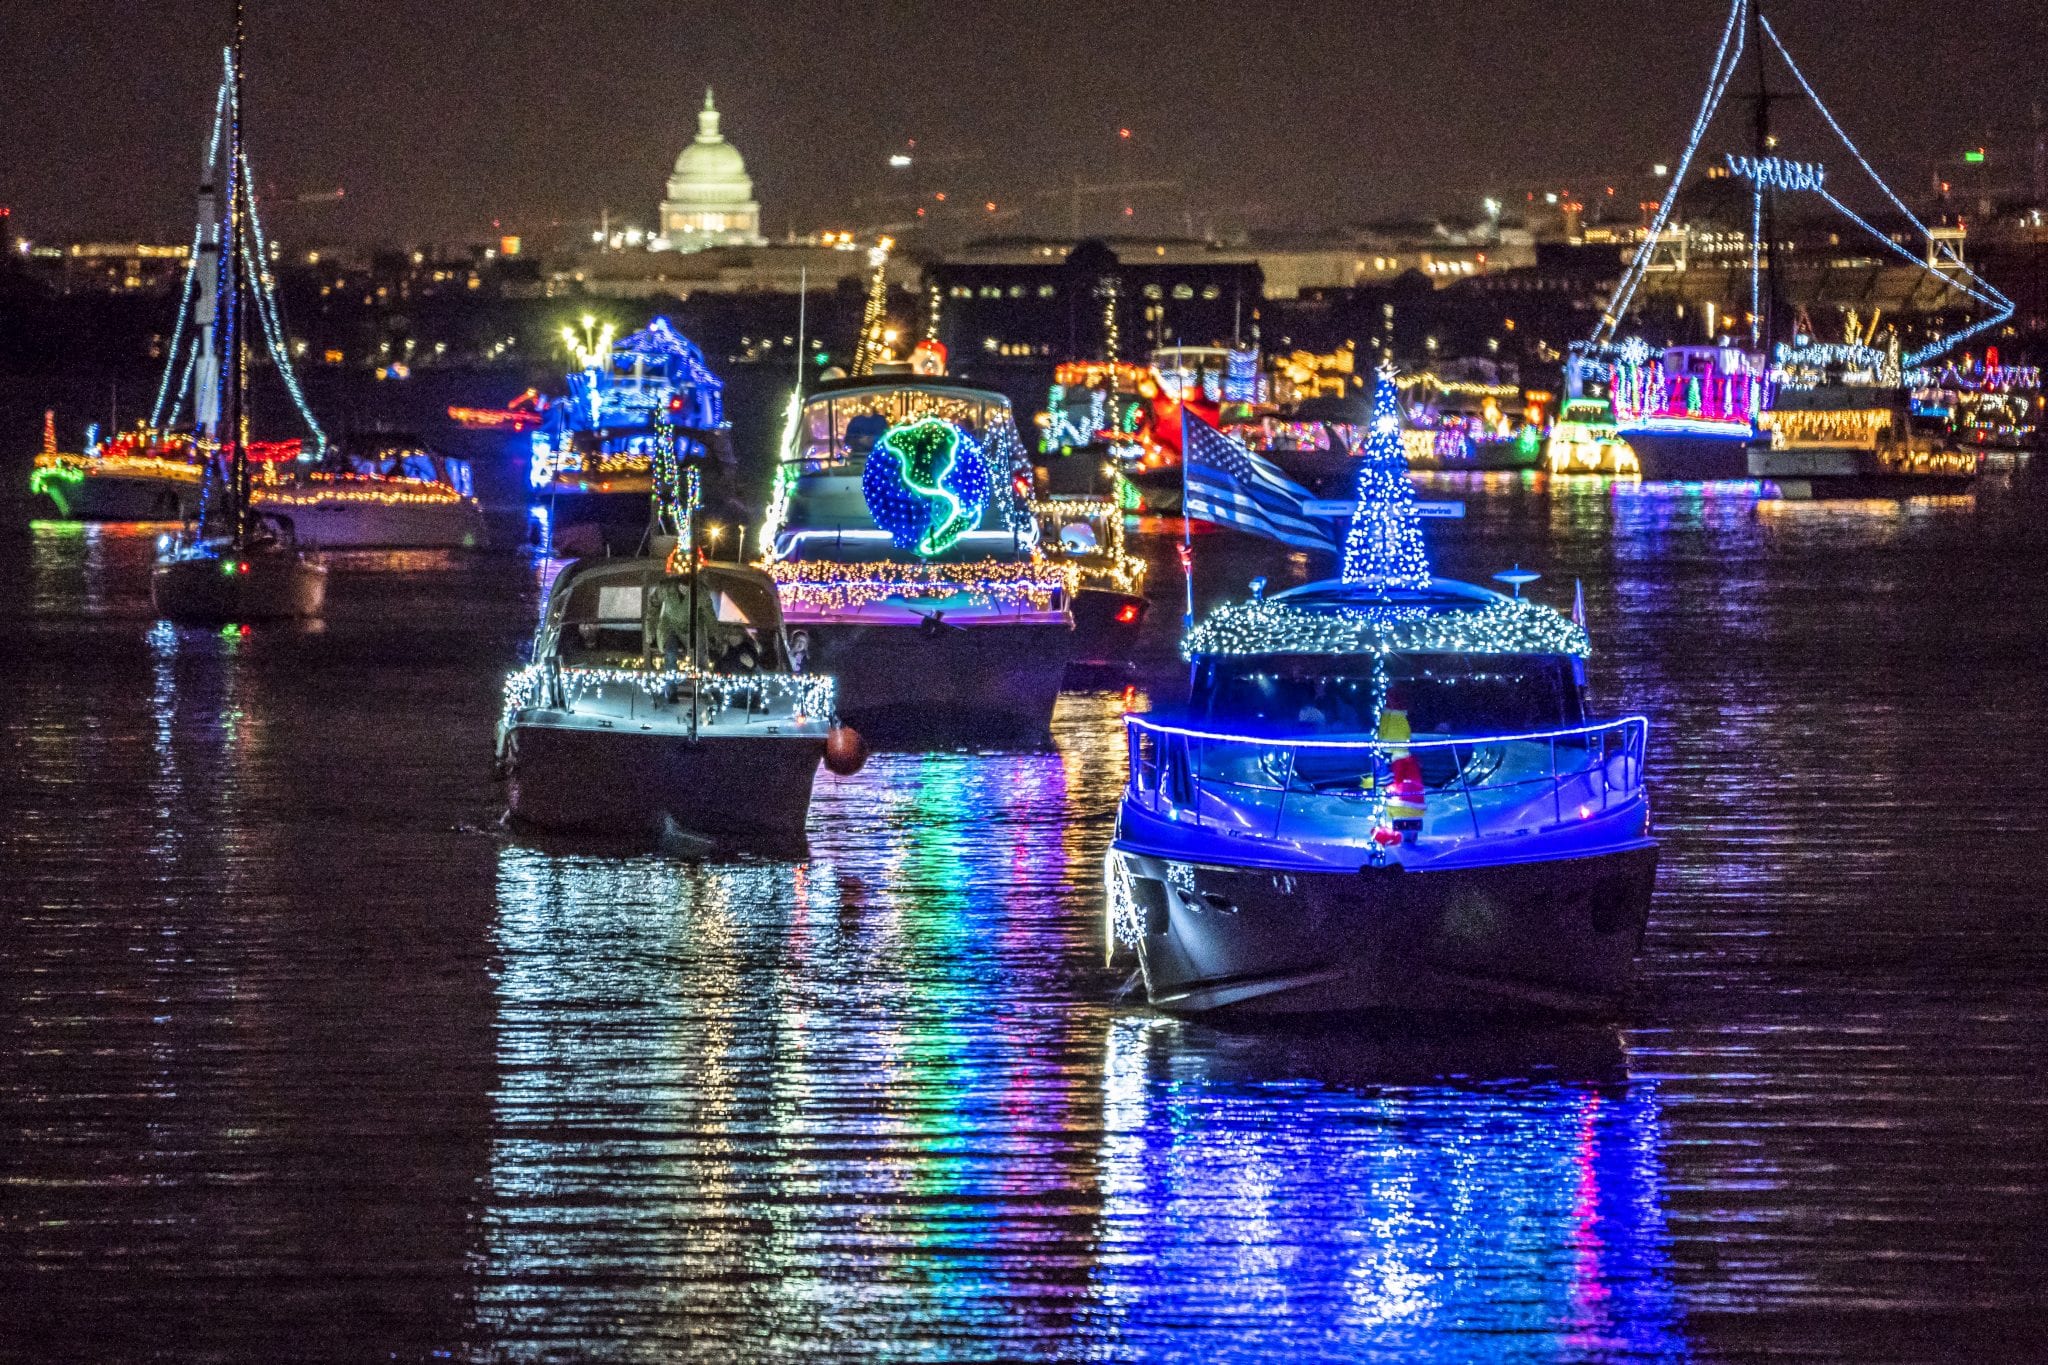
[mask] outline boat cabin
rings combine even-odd
[[[1609,819],[1641,821],[1640,760],[1648,730],[1639,718],[1600,723],[1587,717],[1583,688],[1587,638],[1576,622],[1538,604],[1442,578],[1423,589],[1384,591],[1329,581],[1221,608],[1190,633],[1184,648],[1194,673],[1186,713],[1130,717],[1132,778],[1124,809],[1127,837],[1144,832],[1156,847],[1197,849],[1222,834],[1246,857],[1244,840],[1267,840],[1273,861],[1357,866],[1360,849],[1398,849],[1403,863],[1490,855],[1532,839],[1592,839]]]
[[[1030,470],[1006,396],[952,380],[890,376],[839,381],[822,386],[804,402],[779,474],[769,520],[773,560],[792,562],[856,563],[893,560],[950,563],[1029,558],[1039,533],[1029,507]],[[932,417],[955,426],[986,467],[980,511],[965,528],[957,528],[942,548],[913,554],[892,543],[891,532],[877,522],[866,477],[870,454],[892,429]],[[923,498],[949,498],[947,494],[922,489]]]
[[[773,580],[760,570],[737,564],[706,564],[699,569],[694,592],[688,574],[669,574],[662,559],[583,559],[566,566],[556,578],[536,637],[534,659],[572,668],[619,669],[678,668],[701,658],[703,671],[733,675],[792,672],[793,667]]]

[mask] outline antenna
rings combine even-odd
[[[799,287],[799,311],[796,341],[796,392],[801,395],[805,378],[807,282],[807,266],[800,266]]]

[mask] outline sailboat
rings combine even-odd
[[[175,622],[212,623],[317,617],[323,610],[328,571],[300,551],[289,519],[260,515],[252,505],[247,372],[248,270],[260,268],[260,257],[249,252],[248,214],[254,203],[242,150],[241,74],[244,27],[241,0],[234,0],[234,40],[226,55],[226,77],[217,142],[226,152],[211,163],[222,171],[221,198],[214,200],[211,180],[202,190],[201,248],[218,257],[218,273],[199,359],[212,359],[218,342],[217,386],[200,406],[201,426],[197,444],[206,462],[205,488],[198,527],[167,542],[152,568],[152,596],[159,614]],[[224,203],[224,217],[214,215],[215,231],[206,232],[209,211]]]
[[[1941,490],[1966,484],[1975,475],[1977,459],[1913,420],[1905,396],[1916,370],[2013,315],[2013,302],[1968,267],[1942,231],[1927,226],[1879,174],[1824,103],[1756,0],[1732,0],[1705,95],[1673,179],[1591,341],[1589,351],[1613,359],[1612,399],[1622,436],[1635,451],[1645,481],[1763,478],[1789,497],[1826,491],[1882,494]],[[1821,342],[1805,326],[1781,327],[1792,308],[1780,281],[1777,207],[1785,196],[1818,197],[1877,246],[1989,314],[1959,329],[1935,336],[1907,355],[1858,334],[1852,315],[1839,342]],[[1712,344],[1658,349],[1639,337],[1621,339],[1618,332],[1646,278],[1655,271],[1684,269],[1683,228],[1667,230],[1676,200],[1747,54],[1754,64],[1754,113],[1746,152],[1726,152],[1707,177],[1749,188],[1748,335],[1715,337]],[[1924,259],[1861,216],[1838,196],[1829,165],[1789,155],[1772,107],[1789,100],[1807,103],[1881,197],[1928,244]],[[1796,91],[1771,89],[1772,53],[1796,84]]]
[[[219,439],[227,326],[222,293],[230,256],[245,303],[234,327],[253,325],[296,413],[304,437],[237,443],[250,470],[244,501],[258,511],[289,519],[301,540],[326,548],[472,548],[484,543],[484,525],[468,462],[408,446],[394,452],[387,441],[345,453],[328,439],[300,387],[268,269],[272,254],[257,208],[249,164],[236,147],[237,74],[228,53],[203,158],[198,217],[163,372],[147,421],[89,442],[81,453],[58,451],[51,431],[31,475],[30,488],[62,519],[99,521],[184,520],[199,510],[209,494],[209,466],[225,458]],[[220,188],[231,183],[237,188],[227,202],[235,235],[225,235]]]

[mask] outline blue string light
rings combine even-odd
[[[1748,0],[1735,0],[1722,36],[1708,84],[1686,148],[1675,169],[1670,191],[1666,193],[1609,309],[1604,314],[1591,339],[1596,343],[1611,341],[1647,271],[1648,262],[1656,242],[1668,220],[1698,148],[1714,118],[1738,68],[1747,40],[1741,20],[1747,13]]]
[[[1823,102],[1767,18],[1760,18],[1760,26],[1802,89],[1832,131],[1882,193],[1906,219],[1930,244],[1930,253],[1946,260],[1978,287],[1974,290],[1915,258],[1848,210],[1834,196],[1823,191],[1829,202],[1879,240],[1906,255],[1907,259],[1937,275],[1957,290],[1994,309],[1995,315],[1963,330],[1942,337],[1908,356],[1906,364],[1920,365],[1974,336],[2009,319],[2016,309],[2013,302],[1966,265],[1950,246],[1935,239],[1931,230],[1913,212],[1870,163]]]
[[[1762,158],[1725,154],[1724,159],[1729,171],[1738,178],[1752,181],[1759,190],[1772,188],[1793,192],[1819,192],[1824,188],[1826,169],[1821,163],[1795,161],[1775,156]]]
[[[1346,536],[1341,575],[1344,582],[1384,589],[1421,589],[1429,586],[1431,570],[1401,434],[1397,389],[1391,367],[1382,364],[1376,381],[1373,413],[1358,478],[1357,501]]]

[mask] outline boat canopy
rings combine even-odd
[[[1325,579],[1265,599],[1228,604],[1211,613],[1183,642],[1184,657],[1252,655],[1392,655],[1396,654],[1559,655],[1582,659],[1590,654],[1590,641],[1582,626],[1548,607],[1457,581],[1432,577],[1424,590],[1386,589]]]
[[[666,638],[687,632],[689,576],[668,574],[665,562],[657,558],[614,559],[588,558],[572,561],[556,577],[536,640],[535,659],[560,656],[575,662],[620,664],[636,656],[651,656]],[[785,671],[787,654],[782,641],[783,620],[773,579],[757,568],[735,564],[706,564],[699,569],[697,588],[698,631],[715,661],[739,643],[743,634],[755,643],[754,656],[769,671]]]
[[[821,388],[805,400],[794,449],[785,455],[812,470],[862,461],[875,440],[890,427],[928,417],[941,418],[954,423],[985,444],[992,438],[1010,445],[1017,441],[1009,399],[994,391],[944,380],[890,378],[841,381]]]

